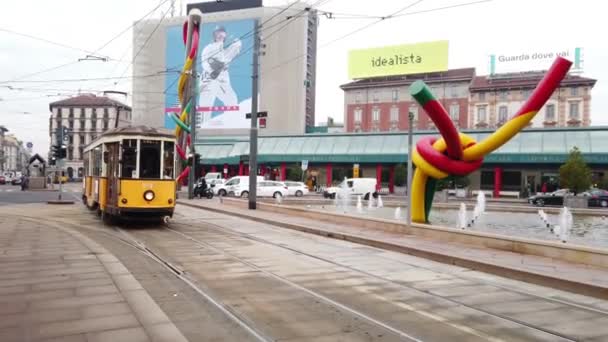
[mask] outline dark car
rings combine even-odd
[[[543,194],[539,194],[528,198],[528,203],[539,206],[550,205],[557,205],[561,206],[564,202],[564,196],[569,192],[568,189],[560,189],[554,192]]]
[[[587,192],[589,197],[588,203],[589,207],[597,207],[608,208],[608,191],[606,190],[598,189],[594,189]]]
[[[6,177],[1,175],[0,176],[0,185],[5,185],[6,183]]]

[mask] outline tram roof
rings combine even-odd
[[[157,137],[163,137],[174,138],[175,136],[173,132],[169,130],[161,128],[157,128],[141,125],[137,126],[128,126],[115,128],[107,131],[102,135],[100,137],[120,136],[125,135],[130,136],[139,135]]]
[[[261,163],[300,162],[307,159],[310,163],[403,163],[407,161],[408,145],[408,132],[384,132],[380,133],[307,134],[302,135],[260,136],[258,143],[258,161]],[[484,159],[484,163],[503,164],[561,164],[567,159],[569,151],[575,146],[579,148],[587,162],[592,164],[608,165],[608,126],[578,128],[528,128],[521,132],[507,143]],[[197,152],[201,154],[202,164],[235,164],[242,160],[247,162],[249,151],[248,137],[207,137],[196,142]],[[478,142],[491,134],[494,130],[463,130]],[[422,138],[430,136],[439,137],[438,131],[421,131],[413,133],[414,144]]]

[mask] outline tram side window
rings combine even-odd
[[[100,145],[93,150],[93,176],[101,176],[102,170],[102,149],[101,145]]]
[[[90,176],[89,171],[89,152],[87,152],[83,154],[83,169],[84,167],[83,174],[85,176]]]
[[[174,143],[166,141],[164,143],[164,162],[163,178],[168,179],[172,179],[174,176],[174,161],[175,163],[174,154]]]
[[[140,168],[139,173],[141,178],[146,178],[151,179],[156,178],[160,178],[161,174],[160,166],[161,148],[160,141],[146,140],[141,140],[141,144],[140,146],[141,150],[140,155]]]
[[[135,178],[137,166],[136,167],[137,159],[137,139],[124,139],[122,145],[122,163],[121,178]]]

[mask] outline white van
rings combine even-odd
[[[340,197],[343,192],[348,196],[363,196],[365,200],[368,200],[371,194],[375,199],[378,194],[376,191],[376,184],[377,182],[375,178],[350,178],[344,180],[339,186],[335,187],[330,187],[325,190],[323,194],[325,198],[333,198]]]
[[[222,179],[222,173],[216,172],[210,172],[204,175],[206,176],[204,177],[206,182],[209,183],[210,180],[215,179]]]
[[[231,195],[239,197],[247,197],[249,193],[249,176],[236,176],[229,179],[223,184],[218,184],[213,188],[213,192],[218,195],[221,196]],[[264,176],[257,176],[257,183],[264,181]]]

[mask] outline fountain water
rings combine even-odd
[[[282,195],[278,194],[277,195],[275,198],[275,204],[280,205],[282,202]]]
[[[362,206],[362,202],[360,194],[357,198],[356,208],[358,213],[362,213],[363,211]]]
[[[559,221],[560,227],[558,234],[560,239],[563,243],[566,243],[569,237],[570,233],[573,223],[573,219],[572,215],[570,211],[567,207],[563,207],[560,211]]]
[[[378,195],[377,202],[377,206],[378,208],[382,208],[383,206],[383,202],[380,195]]]
[[[545,224],[548,229],[550,227],[550,223],[547,215],[542,209],[538,211],[538,214]]]
[[[480,190],[478,193],[477,198],[477,205],[479,208],[479,214],[481,214],[485,213],[486,205],[486,201],[485,194],[484,192]]]
[[[466,206],[464,203],[460,203],[460,207],[458,215],[458,228],[465,230],[467,224],[466,211]]]
[[[338,199],[340,207],[344,213],[346,213],[348,208],[349,196],[347,182],[347,178],[345,177],[343,182],[340,185],[340,190],[336,197]]]
[[[368,210],[371,210],[373,207],[373,202],[374,200],[373,196],[370,195],[368,199]]]
[[[397,220],[399,220],[401,217],[401,208],[399,207],[398,206],[395,210],[394,214],[394,218]]]

